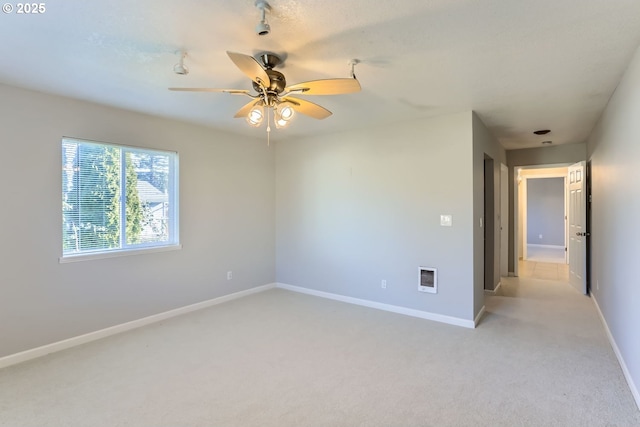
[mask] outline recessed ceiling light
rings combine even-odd
[[[539,135],[545,135],[551,132],[550,130],[546,129],[542,130],[538,130],[533,132],[534,134]]]
[[[552,144],[552,141],[550,140],[545,140],[547,141],[542,141],[542,144],[547,145]]]

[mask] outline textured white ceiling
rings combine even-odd
[[[318,78],[349,77],[349,59],[361,60],[355,71],[364,91],[348,95],[307,97],[333,111],[334,115],[322,122],[299,115],[290,128],[273,134],[278,139],[349,129],[474,109],[506,149],[540,146],[541,140],[550,139],[556,144],[584,142],[607,102],[640,41],[640,0],[315,0],[269,0],[273,10],[267,17],[273,32],[260,38],[253,31],[260,17],[253,0],[101,0],[60,0],[45,2],[46,12],[39,15],[0,14],[0,82],[155,114],[194,121],[233,132],[262,137],[264,129],[249,128],[243,120],[231,117],[249,98],[219,93],[187,93],[167,91],[170,86],[250,89],[250,83],[224,54],[228,50],[251,54],[269,50],[287,57],[282,70],[289,84]],[[188,50],[186,64],[192,72],[184,77],[173,73],[179,48]],[[531,131],[544,127],[553,131],[545,137],[534,136]]]

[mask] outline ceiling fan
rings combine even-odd
[[[245,117],[249,124],[256,127],[260,125],[264,118],[266,109],[268,124],[270,110],[274,111],[274,122],[277,128],[285,127],[296,112],[318,119],[325,119],[333,113],[317,104],[290,95],[329,95],[353,93],[360,91],[361,87],[353,72],[353,67],[358,60],[351,61],[352,69],[351,78],[340,78],[316,80],[295,84],[288,86],[284,75],[273,68],[282,63],[281,58],[273,53],[262,53],[254,57],[239,53],[227,51],[227,54],[234,64],[248,77],[252,80],[252,86],[256,93],[252,94],[249,90],[237,89],[195,88],[168,88],[174,91],[219,92],[248,96],[253,99],[237,111],[234,117],[239,118]]]

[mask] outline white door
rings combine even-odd
[[[586,240],[587,236],[586,223],[585,168],[585,162],[579,162],[569,167],[568,175],[569,181],[569,266],[570,282],[580,293],[587,294],[586,277]]]
[[[500,206],[501,204],[499,221],[500,231],[500,276],[504,277],[508,276],[508,210],[509,206],[508,204],[509,200],[508,181],[508,169],[506,165],[501,164],[500,185]]]

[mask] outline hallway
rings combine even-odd
[[[564,246],[545,246],[541,245],[527,244],[527,260],[532,261],[542,262],[549,263],[565,263],[565,250]]]
[[[569,280],[569,265],[562,263],[551,263],[526,260],[520,260],[518,273],[520,278],[529,278],[547,280],[563,281],[568,282]]]
[[[531,426],[541,425],[568,426],[578,425],[591,426],[640,426],[640,414],[625,379],[620,365],[612,349],[593,301],[590,297],[579,294],[568,282],[568,265],[520,261],[520,277],[503,277],[500,292],[485,299],[487,314],[478,329],[497,323],[498,319],[510,321],[502,325],[501,334],[511,337],[513,343],[508,347],[514,352],[507,357],[507,362],[520,368],[518,378],[513,380],[518,386],[516,390],[510,390],[510,401],[529,401],[534,411],[549,413],[555,412],[558,416],[554,422],[541,423],[534,418],[524,418],[516,425]],[[532,400],[532,390],[538,390],[537,400]],[[596,410],[594,405],[600,405],[605,401],[609,402]]]

